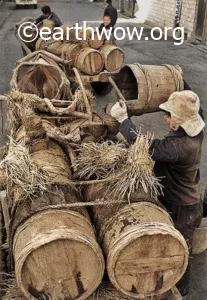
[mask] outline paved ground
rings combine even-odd
[[[155,42],[150,40],[148,41],[143,40],[139,42],[136,40],[131,41],[125,40],[118,43],[123,49],[126,55],[126,63],[132,63],[137,62],[145,64],[178,64],[184,69],[184,76],[187,82],[200,97],[205,116],[207,116],[207,103],[206,99],[207,91],[207,77],[206,73],[207,67],[207,51],[204,47],[196,46],[192,46],[186,43],[181,46],[174,46],[172,40]],[[18,43],[14,36],[14,26],[23,16],[31,16],[36,17],[40,14],[40,10],[28,9],[15,10],[14,3],[8,3],[0,7],[0,94],[7,93],[9,89],[9,84],[12,74],[12,70],[14,67],[15,61],[21,57],[21,51]],[[87,21],[101,20],[104,9],[86,0],[68,0],[48,2],[52,7],[53,11],[57,12],[63,22],[89,20]],[[202,300],[206,299],[207,289],[206,281],[207,275],[207,254],[206,252],[201,255],[195,256],[193,260],[192,277],[192,285],[191,292],[187,299],[190,300]],[[144,130],[149,130],[154,132],[156,136],[162,137],[167,133],[167,129],[162,119],[162,113],[157,113],[146,115],[135,119],[137,124],[144,126]],[[206,158],[207,150],[207,140],[206,137],[203,146],[203,151],[201,168],[202,188],[206,187],[207,169],[207,162]],[[97,97],[98,107],[98,112],[108,102],[115,102],[114,92],[106,97]],[[0,126],[0,131],[5,125],[5,109],[3,106],[3,111],[4,117],[3,122]],[[5,143],[5,136],[0,135],[0,146]],[[145,28],[144,36],[148,35],[149,31]],[[40,2],[39,7],[47,3]],[[120,21],[123,23],[123,16]]]

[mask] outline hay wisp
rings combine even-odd
[[[114,193],[122,199],[126,196],[130,202],[130,195],[138,190],[141,185],[145,193],[149,193],[152,198],[157,197],[162,191],[162,187],[160,183],[158,178],[155,176],[153,171],[154,163],[151,158],[149,152],[151,141],[153,136],[149,133],[145,136],[139,133],[136,142],[130,147],[128,151],[128,155],[127,159],[115,181],[115,182],[109,185],[109,189],[110,193]]]
[[[9,150],[7,155],[4,159],[0,164],[0,169],[5,173],[7,177],[7,181],[8,181],[15,185],[22,190],[24,197],[30,197],[48,191],[50,184],[49,176],[46,172],[42,170],[42,168],[33,161],[31,157],[27,148],[11,139],[10,140],[10,145]]]
[[[97,179],[101,179],[106,178],[117,169],[119,164],[126,158],[127,152],[123,144],[115,144],[111,142],[107,141],[100,144],[91,142],[92,143],[84,143],[76,148],[76,150],[79,154],[77,156],[73,165],[74,170],[78,170],[77,175],[80,178],[88,180],[93,178]]]
[[[154,164],[149,153],[150,146],[153,136],[150,134],[144,135],[138,133],[136,142],[127,149],[124,144],[116,144],[109,142],[105,142],[101,144],[90,143],[79,146],[77,150],[79,154],[75,160],[74,167],[77,171],[77,175],[80,179],[97,181],[98,182],[107,183],[108,188],[107,191],[107,195],[113,195],[121,199],[128,198],[128,201],[130,201],[131,194],[137,191],[141,187],[151,198],[155,198],[162,193],[162,187],[158,178],[155,177],[153,170]]]

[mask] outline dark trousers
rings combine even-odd
[[[200,225],[202,219],[202,215],[203,209],[202,201],[199,202],[201,203],[190,205],[180,205],[172,203],[170,203],[162,199],[160,199],[162,203],[165,207],[171,216],[174,222],[176,229],[182,234],[186,241],[188,245],[189,249],[189,263],[187,269],[185,273],[176,286],[180,291],[182,295],[182,291],[187,291],[189,287],[190,277],[191,258],[192,252],[192,240],[195,229]]]

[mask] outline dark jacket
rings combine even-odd
[[[110,25],[113,27],[115,26],[118,16],[117,9],[111,5],[109,4],[106,8],[104,12],[104,16],[107,15],[109,15],[111,19],[111,21]]]
[[[60,20],[58,16],[54,13],[52,12],[49,18],[46,18],[52,20],[54,23],[54,27],[59,27],[63,25],[63,24]],[[44,19],[45,19],[44,15],[42,15],[36,19],[35,22],[36,25],[41,26]]]
[[[150,150],[152,158],[155,162],[154,172],[157,177],[159,177],[163,186],[164,197],[165,201],[171,202],[182,205],[190,205],[198,203],[200,199],[199,185],[200,177],[199,167],[201,158],[201,148],[204,135],[203,131],[198,134],[196,137],[189,137],[181,127],[178,131],[172,131],[162,140],[154,139],[151,145]],[[136,138],[136,134],[132,131],[137,130],[131,120],[127,119],[120,126],[120,131],[129,143],[133,143]]]

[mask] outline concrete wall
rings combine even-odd
[[[176,7],[177,1],[175,0],[151,0],[151,4],[148,15],[146,23],[152,26],[164,27],[165,26],[173,27],[174,25],[175,18],[176,12]],[[188,38],[193,38],[196,28],[197,17],[198,5],[198,0],[182,0],[182,7],[180,25],[184,27],[186,32],[188,36]]]

